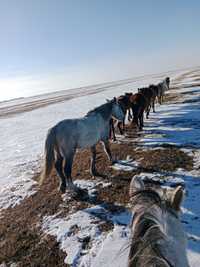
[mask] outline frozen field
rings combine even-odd
[[[30,179],[39,166],[38,162],[43,152],[44,142],[48,129],[61,120],[68,118],[81,117],[91,109],[105,102],[107,98],[111,98],[119,95],[127,91],[131,91],[136,92],[138,87],[143,86],[156,81],[160,81],[165,74],[146,78],[146,77],[134,80],[122,82],[114,82],[113,85],[109,83],[105,85],[79,89],[73,93],[71,91],[61,91],[54,94],[44,95],[28,98],[9,101],[0,103],[0,112],[6,116],[0,116],[1,129],[0,136],[0,208],[9,206],[21,200],[26,194],[32,183]],[[60,103],[52,104],[53,103],[69,97],[70,99]],[[33,110],[29,112],[22,112],[27,110],[27,106]],[[46,107],[37,108],[45,102]],[[12,114],[8,118],[6,114]],[[176,72],[173,76],[179,75]],[[83,95],[81,98],[79,94]]]
[[[89,92],[81,92],[82,96],[76,97],[76,93],[70,96],[70,99],[65,101],[49,105],[38,108],[37,103],[42,100],[48,103],[48,99],[67,97],[69,92],[64,92],[34,98],[18,100],[13,108],[14,101],[0,104],[0,107],[6,115],[6,110],[13,109],[17,111],[9,116],[0,116],[1,125],[0,140],[0,208],[5,209],[20,203],[23,198],[34,193],[31,187],[34,183],[31,178],[40,168],[44,142],[48,128],[63,119],[82,116],[90,109],[105,102],[106,98],[117,96],[127,91],[136,92],[138,87],[143,86],[160,81],[166,74],[149,77],[118,84],[110,84],[104,88],[88,88]],[[159,179],[167,184],[180,183],[185,185],[187,194],[182,211],[182,219],[188,238],[188,254],[191,266],[200,267],[200,209],[199,205],[200,185],[200,87],[197,80],[200,75],[200,70],[194,71],[175,72],[170,74],[173,89],[169,92],[172,101],[161,106],[157,105],[157,112],[151,115],[149,120],[145,122],[143,134],[134,140],[143,151],[161,149],[166,145],[173,145],[179,148],[194,159],[194,165],[191,171],[181,168],[174,171],[148,173],[142,172],[138,175],[144,178]],[[42,228],[43,232],[55,237],[60,245],[60,249],[67,253],[64,262],[73,267],[126,267],[128,251],[126,247],[130,240],[130,233],[129,224],[132,216],[129,210],[125,210],[116,214],[109,211],[107,205],[94,205],[60,217],[59,214],[42,217]],[[88,189],[91,196],[99,182],[105,188],[111,185],[100,181],[91,181],[77,180],[78,185]],[[98,224],[102,219],[108,221],[114,225],[113,229],[107,232],[100,232]],[[126,166],[115,165],[114,168],[118,170],[122,169],[128,172],[140,165],[140,162],[132,162],[133,165]],[[31,103],[33,111],[22,112],[21,106]],[[83,248],[83,240],[86,240],[90,238],[90,248]],[[67,201],[67,195],[63,195],[63,202]],[[125,136],[121,141],[127,141]],[[20,114],[17,110],[20,105]]]

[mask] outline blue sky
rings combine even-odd
[[[200,65],[200,33],[199,29],[200,21],[200,1],[174,0],[148,0],[144,1],[124,0],[0,0],[0,95],[9,98],[8,94],[16,96],[35,94],[45,91],[50,91],[129,77],[189,66]]]

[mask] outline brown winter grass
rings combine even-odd
[[[135,170],[130,172],[118,171],[111,168],[110,164],[103,151],[101,145],[97,146],[98,157],[97,164],[97,168],[100,173],[107,174],[103,181],[110,182],[110,186],[104,188],[101,186],[97,186],[97,197],[93,203],[87,201],[76,199],[72,199],[64,203],[60,194],[57,189],[59,182],[54,170],[51,178],[45,180],[43,185],[37,189],[35,194],[25,199],[18,205],[13,208],[9,208],[3,211],[1,215],[0,226],[0,264],[4,262],[8,266],[13,262],[18,263],[19,267],[32,266],[43,266],[47,267],[62,266],[67,266],[64,262],[66,254],[59,249],[59,245],[54,237],[45,235],[41,229],[41,223],[44,216],[53,215],[59,212],[59,216],[66,216],[71,211],[75,212],[77,210],[83,209],[92,205],[102,203],[106,204],[107,209],[113,212],[118,212],[124,209],[129,201],[128,191],[131,178],[134,174],[142,172],[169,172],[174,171],[178,168],[182,168],[187,170],[191,170],[193,166],[193,159],[185,153],[175,146],[166,146],[162,148],[144,150],[143,148],[137,149],[137,142],[133,139],[138,136],[134,127],[128,126],[126,130],[130,133],[131,140],[124,143],[111,143],[111,149],[114,157],[118,159],[126,159],[128,156],[140,162],[140,166]],[[72,176],[77,179],[83,179],[88,180],[93,179],[89,174],[90,151],[86,149],[76,153],[74,162]],[[113,229],[113,224],[109,221],[101,221],[98,226],[101,231],[107,232]],[[165,98],[165,102],[175,101],[179,99],[179,95],[174,95],[170,93]],[[85,248],[89,248],[90,244],[90,239],[84,241]],[[39,173],[34,176],[35,181],[39,179]]]
[[[25,199],[18,206],[4,210],[0,224],[0,262],[18,262],[20,266],[65,266],[64,261],[65,254],[59,249],[59,245],[54,238],[43,234],[40,226],[43,216],[52,215],[62,211],[62,216],[66,216],[70,210],[74,211],[88,207],[92,204],[85,201],[71,200],[64,205],[60,194],[57,190],[58,184],[58,179],[55,174],[52,177],[46,180],[40,189],[33,195]],[[142,171],[172,171],[178,168],[184,168],[190,170],[192,167],[192,159],[186,154],[175,147],[167,147],[163,149],[151,150],[146,151],[138,150],[128,144],[121,144],[113,143],[111,146],[113,155],[118,155],[118,159],[125,159],[128,155],[134,159],[140,159],[141,166],[135,171],[130,172],[116,171],[112,169],[100,145],[98,147],[98,153],[99,159],[97,163],[98,171],[108,176],[103,180],[111,182],[111,186],[103,188],[100,186],[97,188],[98,194],[94,204],[101,203],[106,203],[113,212],[117,212],[125,206],[129,201],[128,191],[130,181],[133,175]],[[90,150],[85,150],[77,153],[73,168],[73,177],[80,179],[92,179],[89,173]],[[112,222],[104,222],[99,225],[100,230],[105,231],[110,231],[113,227]],[[116,207],[115,203],[119,204]]]

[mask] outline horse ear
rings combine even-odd
[[[134,176],[131,181],[129,191],[129,196],[132,197],[135,192],[142,190],[144,190],[145,187],[143,182],[141,178],[142,177],[136,176]]]
[[[116,104],[117,101],[117,98],[115,97],[114,96],[113,100]]]
[[[111,101],[108,99],[106,99],[107,104],[109,102]]]
[[[181,204],[183,200],[184,194],[183,188],[181,186],[177,186],[172,195],[171,200],[171,204],[172,208],[176,210],[177,211],[181,210],[180,209]]]

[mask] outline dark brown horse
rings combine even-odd
[[[127,93],[124,94],[126,95],[122,95],[117,98],[117,100],[121,108],[124,113],[124,119],[121,123],[121,121],[117,122],[117,126],[121,135],[123,135],[125,128],[125,122],[127,111],[131,108],[131,104],[129,98],[129,94]],[[110,138],[113,137],[113,141],[116,141],[115,130],[114,124],[114,120],[115,119],[111,118],[110,123]],[[130,118],[130,113],[128,114],[129,118]]]
[[[149,86],[150,87],[138,88],[138,92],[142,94],[145,97],[146,101],[147,104],[145,109],[146,113],[146,118],[148,119],[151,107],[153,108],[153,112],[155,112],[155,98],[156,98],[154,90]]]
[[[131,103],[131,107],[133,115],[133,119],[132,121],[136,123],[136,124],[141,131],[144,125],[144,112],[147,107],[148,103],[147,100],[142,93],[137,93],[135,94],[131,94],[129,97],[129,99]]]

